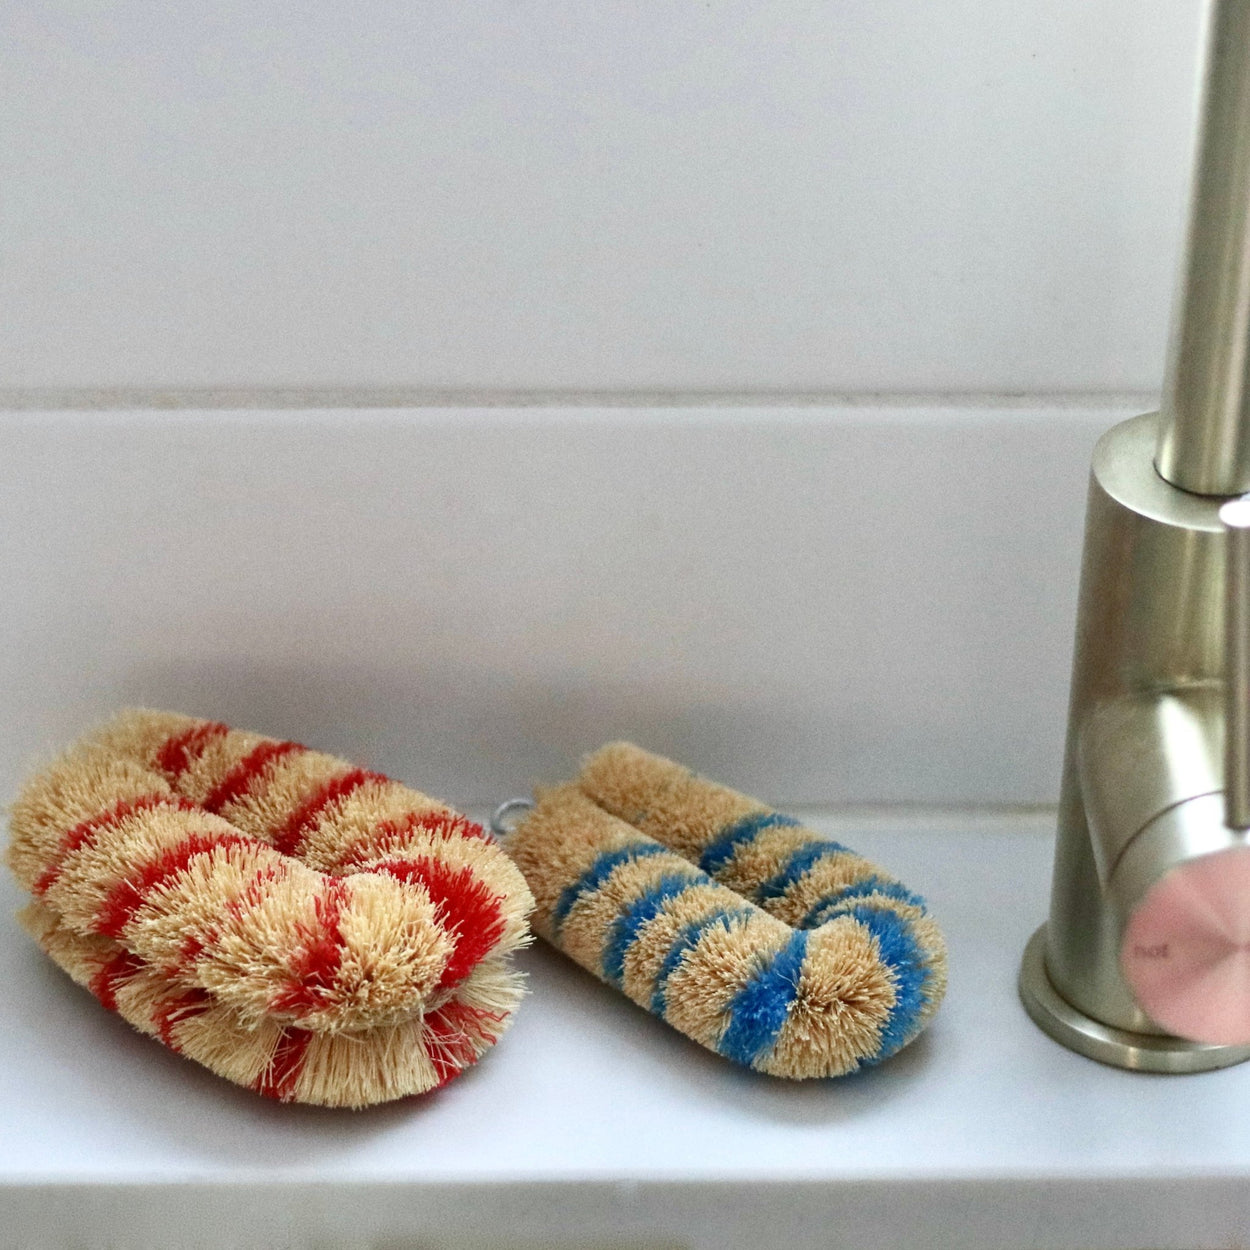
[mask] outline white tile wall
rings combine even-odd
[[[1150,390],[1158,385],[1186,180],[1201,0],[780,0],[482,0],[293,4],[280,0],[169,4],[154,0],[5,0],[0,18],[0,388],[323,387],[464,390],[962,391],[1019,392]]]
[[[1088,456],[1095,437],[1120,414],[1108,411],[803,409],[521,410],[0,414],[0,795],[11,794],[24,767],[126,702],[185,709],[349,754],[453,800],[481,805],[567,775],[580,755],[611,738],[630,737],[781,804],[1045,804],[1057,792]]]
[[[611,736],[632,736],[782,803],[1047,803],[1056,787],[1088,450],[1116,413],[1057,404],[1056,395],[1148,393],[1158,388],[1185,196],[1203,0],[778,0],[489,0],[331,5],[5,0],[0,12],[0,794],[29,761],[127,700],[182,707],[351,753],[459,801],[482,803],[568,769],[578,754]],[[162,415],[149,406],[190,396],[243,407]],[[935,407],[881,406],[881,393],[946,395]],[[120,403],[117,412],[47,411],[58,395],[69,407]],[[731,399],[729,408],[682,407],[692,393]],[[545,394],[576,407],[512,407]]]

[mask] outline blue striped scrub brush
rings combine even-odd
[[[946,988],[944,940],[921,899],[868,861],[754,801],[629,744],[612,744],[589,758],[576,782],[538,793],[536,806],[506,835],[504,845],[536,896],[535,930],[574,960],[700,1044],[752,1070],[793,1079],[840,1076],[888,1058],[917,1036],[934,1013]]]

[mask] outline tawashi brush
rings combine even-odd
[[[135,1026],[228,1079],[280,1100],[357,1107],[421,1092],[445,1083],[478,1058],[507,1027],[522,990],[508,956],[525,941],[532,898],[517,869],[469,820],[416,790],[302,746],[167,712],[125,712],[27,783],[12,809],[9,866],[35,900],[19,917],[57,964]]]
[[[537,805],[508,833],[504,843],[536,894],[535,930],[585,967],[704,1046],[755,1070],[792,1078],[839,1076],[886,1059],[915,1037],[930,1019],[946,990],[946,946],[921,897],[858,855],[740,794],[629,744],[613,744],[590,757],[576,783],[539,793]]]

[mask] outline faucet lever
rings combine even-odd
[[[1226,531],[1225,616],[1225,822],[1229,829],[1242,830],[1250,828],[1250,494],[1227,501],[1220,507],[1218,516]]]

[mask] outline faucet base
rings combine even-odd
[[[1175,1074],[1198,1072],[1226,1067],[1250,1060],[1250,1046],[1212,1045],[1163,1034],[1136,1033],[1112,1027],[1082,1013],[1062,998],[1052,985],[1045,966],[1046,928],[1044,924],[1034,933],[1025,950],[1018,985],[1021,1000],[1030,1018],[1052,1039],[1083,1056],[1113,1066],[1136,1071]]]

